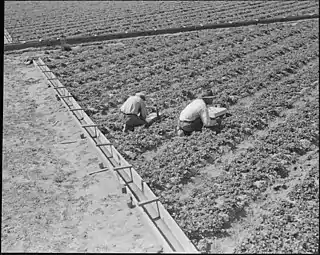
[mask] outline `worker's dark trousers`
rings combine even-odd
[[[203,122],[202,122],[201,118],[197,118],[197,119],[191,122],[179,121],[179,128],[183,131],[186,136],[191,135],[192,132],[195,131],[201,131],[203,126]]]
[[[146,124],[146,121],[141,119],[136,115],[134,114],[123,114],[124,122],[126,125],[126,130],[133,131],[134,131],[134,127],[141,126]]]

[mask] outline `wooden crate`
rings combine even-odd
[[[218,107],[210,107],[208,108],[209,112],[209,117],[212,119],[216,118],[223,115],[227,112],[227,109],[226,108]]]

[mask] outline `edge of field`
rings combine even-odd
[[[55,99],[52,89],[48,89],[45,81],[40,72],[32,66],[22,65],[24,54],[4,56],[4,94],[2,166],[2,248],[3,252],[113,252],[156,252],[162,248],[144,225],[140,213],[135,209],[128,209],[126,202],[126,197],[122,195],[118,183],[114,178],[111,172],[89,176],[88,173],[97,170],[99,162],[98,158],[86,141],[80,139],[81,131],[62,104]]]

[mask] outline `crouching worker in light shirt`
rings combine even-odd
[[[212,104],[213,100],[213,93],[210,89],[202,93],[199,98],[196,99],[186,106],[184,110],[181,112],[178,123],[178,135],[181,136],[186,135],[190,135],[194,131],[201,131],[203,127],[209,127],[213,126],[216,122],[210,119],[207,105]]]
[[[146,125],[147,128],[148,123],[146,122],[147,112],[145,102],[146,98],[146,94],[144,92],[140,92],[133,95],[135,96],[130,96],[123,104],[120,109],[120,110],[123,115],[124,119],[123,132],[132,131],[134,131],[134,127],[145,125]]]

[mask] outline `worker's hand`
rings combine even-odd
[[[216,119],[217,125],[221,126],[222,120],[222,118],[220,117]]]
[[[216,119],[211,119],[210,122],[210,126],[216,126],[218,123]]]

